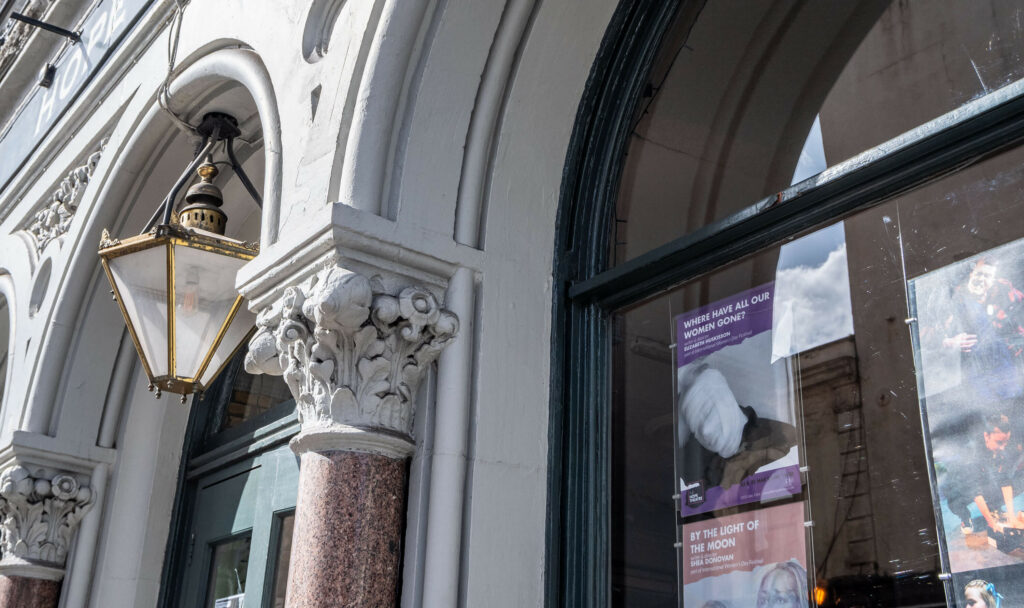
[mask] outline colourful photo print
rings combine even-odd
[[[973,572],[972,579],[991,582],[1004,597],[1020,595],[1009,586],[1014,577],[996,576],[992,569],[1010,568],[1021,581],[1024,576],[1024,532],[1024,291],[1024,242],[1018,241],[940,268],[909,281],[912,326],[922,414],[927,422],[926,448],[933,463],[936,509],[944,542],[945,557],[951,573]],[[959,601],[964,599],[963,589],[957,589]],[[958,583],[970,583],[958,575]]]

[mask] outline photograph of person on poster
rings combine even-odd
[[[976,579],[969,582],[964,588],[964,600],[967,608],[1001,608],[1002,595],[997,592],[993,584],[983,580]]]
[[[994,404],[1005,402],[1005,409],[1018,405],[1024,390],[1020,369],[1021,355],[1024,350],[1024,311],[1021,307],[1024,294],[998,273],[998,263],[995,257],[987,256],[971,262],[971,269],[967,279],[953,290],[952,307],[943,323],[942,348],[960,351],[962,384],[978,398]]]
[[[762,467],[784,458],[797,443],[797,429],[791,424],[758,416],[752,406],[739,404],[724,375],[704,362],[697,362],[684,368],[679,378],[679,408],[681,435],[684,440],[682,462],[684,466],[683,478],[687,480],[703,479],[708,486],[730,487],[753,475]]]
[[[955,583],[964,594],[956,599],[959,605],[992,607],[997,596],[985,593],[982,583],[999,588],[1012,604],[1024,599],[1024,389],[1024,293],[1016,286],[1024,284],[1024,240],[975,255],[910,280],[911,316],[922,411],[928,423],[927,446],[935,471],[936,512],[944,539],[943,550]]]
[[[792,560],[777,564],[765,574],[760,583],[757,599],[757,608],[801,608],[808,605],[809,600],[806,570],[797,562]]]
[[[1002,534],[1007,526],[1014,527],[1023,524],[1014,506],[1015,487],[1022,489],[1021,476],[1024,472],[1024,448],[1011,428],[1009,416],[997,412],[985,418],[980,437],[973,438],[962,459],[950,464],[939,493],[945,496],[950,510],[960,518],[960,522],[965,533],[979,531],[985,527],[998,534]],[[972,504],[981,517],[974,517],[970,510]],[[1003,510],[1004,517],[999,517],[999,509]]]

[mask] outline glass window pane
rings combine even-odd
[[[239,433],[255,430],[257,425],[262,425],[277,419],[268,417],[287,416],[294,408],[294,401],[290,390],[282,377],[263,374],[252,375],[245,371],[245,360],[248,350],[244,344],[225,365],[223,373],[215,378],[210,386],[201,396],[200,406],[209,409],[208,438],[218,442],[227,436],[237,437]],[[238,429],[226,435],[219,434],[229,429]],[[200,450],[210,447],[204,443]]]
[[[951,573],[948,601],[963,607],[972,593],[995,589],[1005,606],[1024,603],[1024,453],[1024,245],[1023,150],[1017,149],[991,158],[894,199],[750,256],[613,315],[612,424],[612,594],[614,606],[740,606],[785,604],[794,592],[825,606],[946,606],[947,591],[938,574]],[[784,543],[789,554],[763,553]],[[754,526],[739,534],[736,523]]]
[[[167,305],[167,246],[158,246],[153,248],[114,258],[108,261],[108,267],[117,286],[118,296],[129,317],[145,357],[155,377],[169,374],[167,336],[168,328]]]
[[[648,95],[640,101],[623,168],[609,263],[616,265],[740,210],[793,184],[940,116],[1024,76],[1024,36],[1018,22],[1020,3],[1003,0],[828,1],[797,3],[716,0],[695,11],[683,10],[668,33],[650,75]]]
[[[249,561],[250,537],[246,536],[221,542],[213,546],[213,554],[209,578],[206,605],[212,608],[242,608],[244,604],[246,573]]]
[[[825,156],[829,165],[842,161],[986,94],[1024,77],[1024,32],[1019,21],[1021,4],[1013,0],[912,0],[890,3],[861,42],[830,90],[819,111]]]
[[[287,402],[292,401],[291,393],[282,377],[263,374],[249,374],[244,369],[244,359],[248,349],[243,345],[226,365],[223,373],[215,379],[209,389],[202,394],[201,403],[210,408],[210,435],[213,436],[228,429],[238,427]],[[288,412],[281,412],[282,416]]]
[[[280,518],[279,525],[279,542],[276,557],[274,562],[276,565],[275,569],[272,601],[270,605],[274,608],[284,608],[287,588],[287,582],[290,562],[291,542],[294,523],[294,514],[290,514]]]

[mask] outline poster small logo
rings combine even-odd
[[[705,502],[705,485],[703,480],[687,485],[683,491],[684,493],[686,506],[691,507],[698,507]]]

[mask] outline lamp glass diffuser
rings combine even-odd
[[[205,390],[250,333],[255,324],[255,318],[234,288],[235,277],[239,269],[256,255],[256,247],[203,230],[173,224],[159,226],[152,232],[120,241],[104,240],[99,251],[103,265],[149,379],[160,390],[184,394]]]

